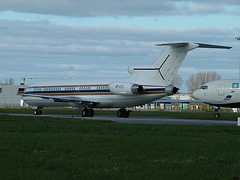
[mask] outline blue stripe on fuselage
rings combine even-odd
[[[62,94],[67,93],[65,94],[72,93],[110,93],[111,91],[107,89],[104,89],[100,90],[69,90],[47,91],[27,91],[23,94]],[[165,92],[165,88],[151,88],[149,89],[145,89],[145,92]]]
[[[32,94],[47,93],[49,94],[54,93],[83,93],[94,92],[92,93],[99,92],[110,92],[110,90],[64,90],[60,91],[29,91],[24,93],[27,94]]]

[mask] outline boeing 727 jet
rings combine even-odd
[[[93,108],[120,108],[117,112],[118,117],[129,117],[129,111],[125,108],[145,104],[166,96],[174,94],[178,91],[178,88],[173,86],[171,83],[174,79],[175,75],[188,52],[196,48],[219,48],[228,49],[231,47],[198,43],[178,42],[173,42],[171,43],[156,44],[156,46],[167,46],[160,56],[156,60],[152,65],[128,67],[128,71],[132,76],[128,78],[100,79],[68,80],[62,80],[38,83],[39,84],[30,85],[23,93],[22,97],[25,103],[29,104],[31,106],[36,107],[34,114],[38,115],[42,114],[42,107],[56,107],[67,106],[77,108],[82,111],[82,116],[87,117],[87,116],[91,117],[95,114]]]

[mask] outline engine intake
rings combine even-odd
[[[175,87],[171,84],[165,87],[165,91],[168,97],[169,96],[177,93],[179,89],[176,87]]]
[[[127,82],[112,82],[109,84],[109,88],[112,93],[119,95],[127,95],[140,94],[145,91],[144,90],[144,89],[142,85],[135,84]]]

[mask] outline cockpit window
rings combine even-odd
[[[199,88],[205,90],[208,89],[208,86],[204,85]]]

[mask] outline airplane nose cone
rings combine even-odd
[[[201,92],[200,94],[199,90],[197,90],[193,93],[193,97],[196,99],[201,99]]]

